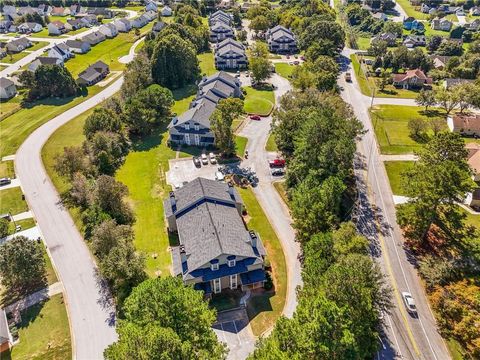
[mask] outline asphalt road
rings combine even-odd
[[[383,162],[381,158],[368,111],[371,101],[361,94],[358,85],[354,76],[353,83],[346,83],[342,74],[338,84],[343,88],[342,96],[347,103],[351,104],[355,114],[362,123],[367,132],[357,143],[357,151],[355,163],[355,170],[359,191],[359,210],[357,214],[360,231],[369,237],[372,243],[371,252],[382,268],[393,291],[393,300],[395,306],[390,315],[384,317],[386,336],[382,340],[382,351],[378,354],[378,358],[387,359],[397,358],[408,359],[432,359],[436,360],[451,359],[443,339],[438,332],[435,319],[429,305],[425,292],[414,265],[414,259],[403,245],[403,236],[396,222],[396,213],[391,190]],[[418,316],[412,316],[408,314],[401,298],[402,291],[410,292],[415,300],[418,311]],[[344,71],[349,67],[349,71],[354,75],[351,67],[348,63],[348,51],[344,51]],[[382,99],[382,103],[398,104],[403,99]]]
[[[60,127],[72,119],[95,106],[118,91],[123,81],[121,77],[98,94],[58,116],[48,122],[36,130],[27,138],[16,153],[15,168],[17,176],[20,180],[27,201],[43,233],[45,242],[48,247],[60,279],[65,289],[65,297],[71,330],[73,351],[74,358],[81,360],[103,359],[103,349],[116,340],[117,336],[115,329],[115,309],[112,304],[110,294],[105,289],[99,280],[95,263],[81,235],[78,231],[67,209],[63,207],[57,191],[46,173],[41,157],[41,149],[50,136]]]

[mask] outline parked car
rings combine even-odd
[[[279,158],[269,161],[269,166],[272,168],[283,168],[285,165],[285,160],[283,159],[278,159]]]
[[[210,152],[209,156],[211,164],[216,164],[217,162],[216,155],[214,153]]]
[[[193,161],[196,167],[201,167],[201,163],[199,158],[197,157],[193,157]]]
[[[201,156],[201,161],[203,165],[208,165],[208,158],[206,154],[204,152]]]
[[[250,118],[252,120],[260,121],[261,119],[262,118],[258,115],[251,115]]]
[[[11,184],[11,179],[7,177],[3,178],[0,178],[0,186],[4,186],[10,184]]]
[[[273,168],[271,171],[271,175],[274,176],[281,176],[285,174],[285,172],[284,168]]]
[[[297,60],[296,59],[293,63],[295,64],[293,65],[298,65],[301,63]]]
[[[411,314],[416,314],[417,312],[416,306],[414,300],[412,296],[409,292],[402,292],[402,297],[403,299],[408,312],[413,313]]]
[[[223,181],[225,178],[224,174],[220,171],[216,171],[215,174],[215,180],[219,181]]]

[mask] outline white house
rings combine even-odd
[[[18,32],[27,34],[30,33],[37,33],[41,31],[42,29],[42,25],[37,23],[31,22],[26,22],[18,26],[17,31],[18,29]]]
[[[59,21],[53,21],[49,23],[47,27],[48,29],[49,35],[60,35],[65,33],[69,31],[68,30],[66,26],[63,22]]]
[[[59,59],[63,61],[63,62],[66,61],[72,57],[73,57],[72,51],[70,49],[65,43],[61,43],[57,44],[48,51],[48,57],[54,57]]]
[[[167,17],[172,16],[172,10],[169,6],[165,6],[161,11],[161,15]]]
[[[28,70],[32,72],[35,72],[39,66],[44,65],[63,65],[63,60],[55,57],[47,57],[41,56],[43,57],[39,57],[35,60],[28,66]]]
[[[151,1],[150,1],[146,4],[145,9],[147,11],[152,11],[156,12],[157,10],[157,6],[155,2]]]
[[[3,78],[0,78],[0,99],[4,100],[12,98],[16,93],[16,88],[14,82],[9,79],[5,78],[1,77]]]
[[[132,26],[130,20],[123,18],[122,18],[114,21],[113,23],[119,32],[128,32],[131,30]]]
[[[113,38],[117,36],[118,35],[118,31],[115,25],[111,23],[106,23],[108,24],[104,24],[99,27],[99,31],[103,34],[108,38]]]

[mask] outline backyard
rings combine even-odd
[[[251,87],[245,87],[246,94],[244,102],[244,109],[246,113],[251,114],[256,114],[261,116],[265,116],[269,115],[272,110],[275,103],[274,93],[273,90],[269,90],[255,89]]]
[[[430,120],[444,120],[445,128],[447,128],[444,113],[436,110],[425,112],[424,108],[414,106],[382,105],[377,105],[370,109],[370,113],[379,145],[382,154],[407,154],[412,153],[416,150],[420,149],[425,141],[433,134],[432,130],[428,129],[425,137],[418,139],[413,139],[407,126],[410,119],[421,119],[428,122]]]

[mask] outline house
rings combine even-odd
[[[27,37],[23,37],[11,41],[6,44],[7,52],[10,53],[18,53],[32,46],[32,44],[29,39],[25,38]]]
[[[479,180],[480,182],[480,144],[474,143],[475,142],[470,142],[465,145],[466,150],[467,149],[468,153],[467,157],[467,161],[470,167],[473,171],[473,180],[478,182]]]
[[[417,46],[425,46],[426,44],[426,37],[423,35],[408,35],[404,40],[402,44],[408,48],[413,48]]]
[[[212,26],[217,22],[219,21],[224,23],[224,24],[228,26],[232,26],[233,22],[233,19],[231,15],[221,10],[218,10],[210,15],[208,21],[210,26]]]
[[[78,30],[85,27],[87,25],[80,19],[70,19],[65,23],[69,25],[65,25],[69,27],[70,27],[71,30]]]
[[[161,16],[168,17],[172,16],[173,11],[172,10],[169,6],[166,6],[162,8],[161,12]]]
[[[477,114],[473,115],[455,115],[447,117],[447,123],[450,131],[458,133],[462,135],[471,136],[480,136],[480,115]]]
[[[101,32],[107,38],[113,38],[117,36],[118,35],[118,31],[116,27],[113,23],[106,23],[108,24],[104,24],[99,27],[99,32]]]
[[[15,96],[16,94],[16,87],[14,83],[14,82],[9,79],[3,77],[1,78],[0,79],[0,99],[3,100],[9,99]]]
[[[125,18],[121,18],[114,21],[113,23],[117,29],[118,32],[128,32],[131,30],[132,26],[130,20],[129,20]]]
[[[421,12],[425,14],[429,14],[429,13],[432,8],[428,5],[426,3],[422,3],[420,9]]]
[[[72,53],[71,49],[68,47],[66,43],[59,43],[54,46],[48,51],[48,57],[54,57],[59,59],[63,62],[67,61],[69,59],[74,56]]]
[[[294,53],[297,51],[297,47],[296,38],[292,31],[280,25],[278,25],[266,31],[266,38],[270,51],[276,53]]]
[[[465,29],[472,31],[478,31],[480,28],[480,19],[476,19],[471,22],[466,24],[465,25]]]
[[[90,86],[105,78],[109,74],[109,69],[108,65],[101,61],[98,61],[92,65],[90,65],[87,69],[80,73],[78,77],[77,82],[80,86]]]
[[[38,11],[39,15],[43,16],[50,15],[53,8],[48,4],[40,4],[38,7]]]
[[[465,16],[465,12],[463,8],[464,7],[458,7],[455,11],[455,15],[458,16]]]
[[[418,69],[413,70],[408,70],[403,74],[393,74],[393,85],[397,87],[401,87],[405,89],[417,88],[421,88],[427,85],[432,84],[432,78],[427,77],[422,70]]]
[[[412,23],[416,20],[412,17],[408,17],[403,20],[403,25],[404,29],[408,30],[412,30]]]
[[[107,8],[99,7],[92,7],[87,9],[87,13],[88,15],[101,16],[106,19],[110,19],[114,17],[114,12],[111,10]]]
[[[7,319],[5,310],[3,308],[1,309],[0,310],[0,354],[9,350],[13,344],[13,338],[11,333],[10,332],[9,325]],[[1,85],[1,80],[3,79],[0,79],[0,87]],[[7,357],[11,357],[8,354]]]
[[[69,8],[59,7],[53,7],[53,8],[51,11],[51,15],[54,16],[65,16],[70,15],[70,10]]]
[[[249,231],[242,217],[243,202],[239,194],[232,184],[201,178],[197,178],[179,189],[171,192],[168,198],[164,202],[164,210],[168,225],[169,231],[178,233],[179,245],[171,249],[173,274],[181,277],[184,283],[204,292],[205,297],[220,293],[225,289],[233,290],[239,288],[243,290],[261,288],[265,282],[264,261],[266,251],[258,234],[253,231]]]
[[[49,57],[41,56],[43,57],[39,57],[29,64],[28,69],[29,71],[34,72],[36,71],[39,66],[44,65],[62,65],[63,67],[63,60],[59,58],[55,57]]]
[[[17,31],[20,33],[26,34],[33,33],[37,33],[41,31],[42,29],[42,25],[37,23],[31,22],[25,22],[17,27]]]
[[[412,22],[411,29],[413,31],[423,31],[425,30],[425,26],[423,22],[419,20],[415,20]]]
[[[459,85],[467,83],[472,83],[475,81],[470,79],[456,78],[448,78],[444,80],[444,88],[447,89],[447,90]]]
[[[9,32],[10,27],[13,25],[13,22],[9,20],[0,20],[0,33],[5,33]]]
[[[65,43],[69,48],[72,53],[86,54],[89,50],[90,52],[91,47],[89,43],[84,41],[76,40],[67,40]]]
[[[9,16],[13,15],[18,17],[17,12],[17,10],[15,6],[11,5],[4,5],[2,11],[5,17],[9,18],[12,20]]]
[[[63,22],[59,21],[53,21],[49,23],[47,27],[48,29],[49,35],[60,35],[65,33],[69,31],[68,30]]]
[[[480,188],[476,188],[472,193],[468,194],[466,199],[465,202],[468,205],[472,208],[478,211],[480,211]]]
[[[17,14],[21,16],[39,14],[39,12],[40,12],[38,8],[36,8],[29,6],[25,6],[23,7],[19,7],[17,11]]]
[[[133,28],[141,28],[143,27],[149,22],[147,17],[143,14],[142,15],[136,18],[131,21],[131,24]]]
[[[387,21],[388,19],[387,15],[385,13],[381,12],[377,12],[373,14],[372,13],[373,18],[383,21]]]
[[[93,46],[97,44],[106,40],[106,38],[104,34],[98,31],[96,31],[82,37],[82,41],[89,43],[92,47]]]
[[[471,8],[470,7],[469,14],[472,16],[480,16],[480,6],[475,6]]]
[[[441,70],[445,69],[446,65],[447,65],[449,60],[453,57],[449,56],[433,55],[432,55],[431,55],[428,57],[432,60],[434,68],[440,70]]]
[[[372,43],[380,41],[384,41],[386,42],[388,46],[395,46],[397,37],[396,34],[390,33],[386,32],[388,33],[382,33],[375,36],[371,39],[371,41]]]
[[[0,59],[2,59],[7,56],[7,52],[5,48],[0,48]]]
[[[80,18],[80,20],[84,23],[86,27],[90,27],[95,26],[99,24],[97,17],[94,15],[86,15]]]
[[[155,21],[155,22],[152,28],[152,32],[155,34],[157,34],[167,25],[162,21]]]
[[[431,21],[431,26],[432,30],[448,31],[448,33],[451,29],[453,25],[454,24],[450,21],[444,18],[441,18],[441,19],[437,17]]]
[[[228,38],[234,38],[234,32],[232,27],[228,25],[221,21],[217,21],[217,22],[210,26],[210,41],[215,43],[220,42],[225,39]]]
[[[77,16],[79,14],[83,14],[85,13],[85,9],[79,4],[73,4],[75,5],[71,5],[69,9],[70,11],[70,15],[73,16]]]
[[[218,69],[230,69],[234,70],[247,68],[248,63],[245,48],[241,43],[235,40],[228,38],[219,43],[215,47],[215,67]]]
[[[178,116],[174,117],[169,125],[169,142],[176,144],[185,144],[206,147],[214,144],[214,135],[210,128],[210,117],[214,111],[218,102],[223,99],[242,96],[241,85],[239,80],[226,72],[221,71],[211,76],[203,78],[198,85],[198,90],[196,98],[190,105],[190,109]]]
[[[157,13],[154,11],[148,11],[144,13],[143,16],[146,17],[148,22],[150,22],[156,19],[157,17]]]
[[[152,11],[156,12],[157,10],[157,5],[156,3],[152,1],[148,1],[145,7],[145,11]]]

